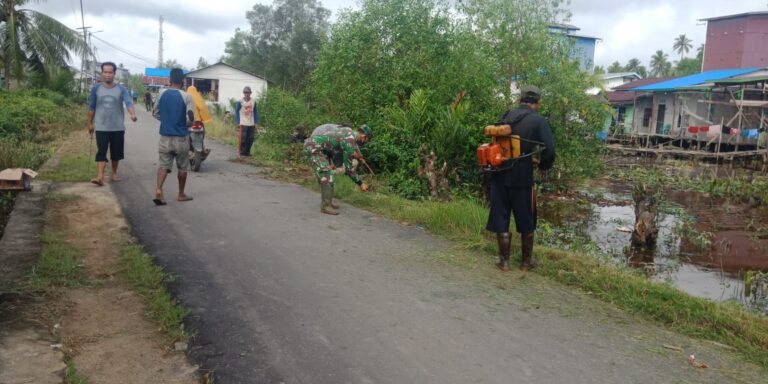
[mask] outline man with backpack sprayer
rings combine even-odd
[[[494,144],[481,146],[478,150],[479,161],[485,171],[490,172],[490,210],[486,229],[497,234],[497,239],[499,250],[499,261],[495,264],[503,271],[509,271],[510,245],[510,215],[514,214],[516,229],[521,236],[522,255],[519,269],[526,271],[536,266],[533,256],[534,234],[537,220],[536,203],[536,189],[533,176],[535,164],[541,170],[547,170],[553,166],[555,158],[555,147],[553,134],[546,120],[536,112],[541,102],[541,91],[536,86],[524,86],[521,90],[519,107],[508,111],[502,115],[496,125],[486,127],[486,135],[494,137]],[[508,143],[505,150],[497,141]],[[533,158],[537,151],[541,153],[539,160]],[[513,153],[502,156],[500,150]]]

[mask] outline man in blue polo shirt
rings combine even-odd
[[[189,156],[189,128],[194,120],[194,103],[192,97],[181,89],[184,79],[184,72],[178,68],[173,68],[170,74],[170,87],[163,90],[155,102],[153,115],[160,120],[159,163],[156,192],[153,201],[156,205],[166,205],[163,193],[163,185],[168,173],[170,173],[175,159],[178,172],[179,189],[177,199],[182,202],[192,200],[192,197],[185,194],[185,188],[188,171],[190,167]]]

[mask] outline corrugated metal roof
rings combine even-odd
[[[608,99],[611,104],[632,104],[637,93],[628,89],[636,87],[657,83],[668,80],[670,78],[646,78],[644,79],[639,79],[629,83],[624,84],[615,88],[613,92],[608,92]]]
[[[711,82],[717,80],[727,79],[733,77],[762,70],[764,68],[750,68],[748,69],[732,69],[714,70],[682,77],[654,84],[632,88],[630,90],[639,91],[666,91],[695,86],[707,82]]]

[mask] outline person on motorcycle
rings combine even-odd
[[[195,86],[189,86],[186,91],[192,96],[194,103],[194,107],[195,121],[204,124],[202,125],[209,124],[212,120],[212,118],[204,98],[200,93]]]
[[[211,123],[212,118],[204,98],[194,85],[187,88],[187,93],[191,96],[194,103],[194,121],[190,130],[190,159],[193,171],[199,171],[200,165],[205,159],[210,151],[204,147],[204,139],[205,133],[204,129],[205,125]]]

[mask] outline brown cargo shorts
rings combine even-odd
[[[174,158],[176,161],[177,169],[180,171],[190,171],[189,152],[190,145],[188,136],[161,136],[159,143],[159,167],[170,171],[172,169]]]

